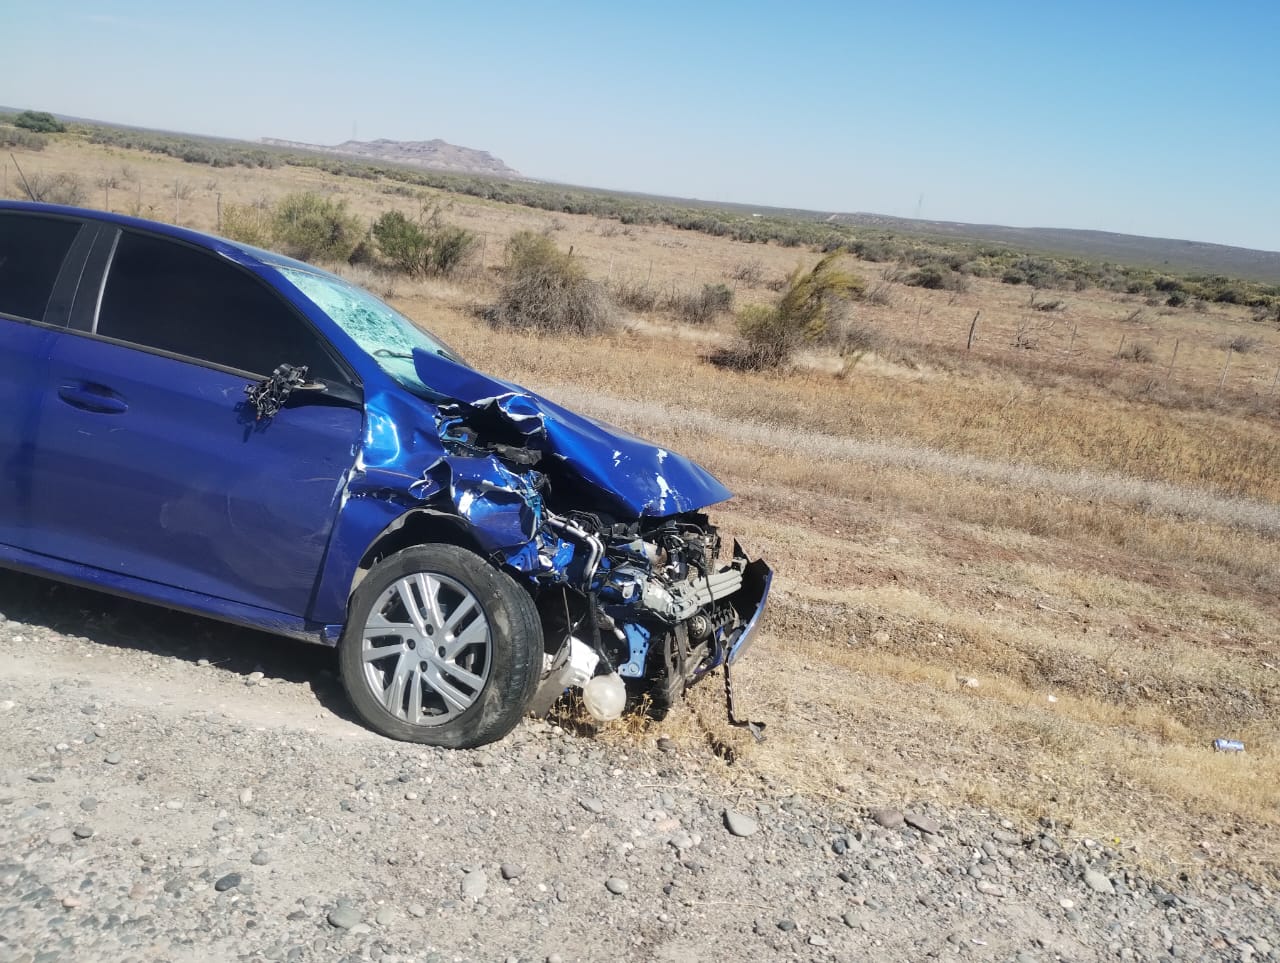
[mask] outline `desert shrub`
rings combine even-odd
[[[727,275],[732,280],[740,282],[747,286],[752,288],[760,286],[763,282],[764,276],[764,265],[758,258],[736,264]]]
[[[1118,359],[1138,363],[1152,363],[1155,359],[1155,350],[1149,345],[1138,342],[1131,342],[1120,349],[1115,356]]]
[[[48,138],[39,133],[14,127],[0,126],[0,148],[17,148],[35,151],[43,150],[48,142]]]
[[[787,363],[801,343],[830,341],[840,333],[835,317],[847,301],[863,292],[865,285],[861,278],[837,268],[837,254],[830,254],[823,258],[808,272],[799,267],[789,276],[787,287],[777,306],[749,305],[740,310],[737,317],[738,339],[733,345],[711,355],[710,360],[717,365],[743,370],[761,370],[777,368]]]
[[[1035,309],[1042,312],[1055,312],[1065,310],[1065,302],[1060,299],[1054,299],[1033,304]]]
[[[1052,287],[1061,285],[1065,279],[1057,264],[1046,258],[1020,257],[1003,272],[1001,278],[1004,283],[1016,285],[1025,284],[1038,288]]]
[[[20,113],[14,117],[12,122],[14,126],[38,133],[60,133],[65,132],[66,128],[64,124],[56,119],[52,114],[46,112],[32,111],[27,110]]]
[[[708,323],[720,314],[729,312],[732,308],[733,300],[733,293],[725,284],[705,284],[699,292],[686,292],[674,293],[667,298],[665,306],[688,323],[699,324]]]
[[[1186,292],[1179,290],[1174,290],[1168,296],[1165,303],[1170,307],[1181,307],[1186,305],[1190,300],[1189,296]]]
[[[25,181],[32,200],[46,203],[79,206],[84,204],[89,196],[83,178],[71,173],[62,173],[46,174],[39,172],[31,172],[26,175]]]
[[[709,360],[718,366],[736,370],[757,371],[777,368],[787,363],[802,340],[797,329],[786,321],[777,307],[753,304],[740,309],[737,316],[738,338],[734,343],[710,354]]]
[[[615,302],[633,311],[644,312],[652,311],[657,307],[659,296],[656,290],[646,282],[635,281],[628,279],[620,279],[612,283],[610,292]]]
[[[573,258],[572,251],[561,251],[549,237],[523,230],[512,236],[507,243],[504,276],[497,302],[485,313],[492,324],[549,333],[587,335],[601,333],[613,325],[611,305],[601,285],[589,278],[580,262]]]
[[[473,233],[463,228],[444,222],[437,207],[420,220],[411,220],[397,210],[387,211],[373,224],[372,234],[382,255],[398,270],[411,276],[434,275],[448,275],[458,268],[474,248],[476,239]]]
[[[1224,350],[1244,354],[1254,352],[1263,345],[1263,340],[1242,334],[1221,340],[1218,346]]]
[[[940,263],[928,263],[908,273],[902,280],[905,285],[935,290],[964,291],[968,288],[963,276],[947,265]]]
[[[269,204],[265,203],[247,204],[227,204],[223,210],[221,229],[223,236],[231,240],[258,247],[267,247],[272,242],[273,213]]]
[[[277,246],[288,255],[311,261],[343,262],[349,258],[364,234],[358,219],[347,211],[345,200],[327,198],[312,192],[288,194],[278,202],[273,215],[272,236]]]

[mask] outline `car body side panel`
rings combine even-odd
[[[59,336],[49,356],[48,393],[32,469],[32,524],[39,537],[36,552],[122,575],[301,618],[308,614],[320,566],[354,456],[363,421],[362,412],[349,406],[318,404],[288,406],[271,419],[260,423],[243,395],[247,377],[68,332]]]
[[[51,328],[0,317],[0,466],[0,543],[23,548],[31,548],[31,471],[35,437],[47,375],[47,353],[57,335]]]

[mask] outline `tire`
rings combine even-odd
[[[410,547],[377,563],[353,593],[338,653],[341,677],[350,700],[361,719],[380,734],[399,740],[451,748],[473,748],[505,737],[519,721],[541,678],[543,647],[542,625],[531,597],[507,575],[469,551],[449,544]]]

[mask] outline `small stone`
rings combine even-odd
[[[848,850],[848,840],[844,837],[837,837],[832,844],[832,851],[837,855],[844,855]]]
[[[75,827],[72,831],[76,839],[86,839],[90,838],[94,835],[94,831],[91,827],[82,824]]]
[[[898,810],[889,808],[875,810],[872,814],[872,817],[875,822],[882,827],[888,829],[897,829],[904,825],[905,818],[902,812]]]
[[[1083,875],[1083,879],[1088,888],[1096,892],[1107,895],[1114,895],[1115,891],[1111,881],[1105,874],[1093,869],[1086,869]]]
[[[239,802],[241,806],[248,806],[254,798],[253,789],[246,787],[239,793]]]
[[[201,658],[197,660],[197,667],[206,667],[210,665],[210,660],[206,658]]]
[[[246,684],[251,685],[255,685],[262,681],[264,677],[264,673],[260,671],[254,671],[249,674],[246,679]]]
[[[879,645],[887,645],[890,641],[890,636],[888,632],[883,630],[881,630],[874,633],[872,637],[874,642]]]
[[[611,877],[605,881],[606,890],[615,895],[623,895],[629,891],[629,883],[625,880],[615,877]]]
[[[903,816],[905,823],[928,835],[938,835],[941,831],[941,827],[938,821],[926,815],[922,814],[908,813]]]
[[[818,947],[824,947],[828,945],[828,941],[820,935],[814,934],[809,937],[808,942],[811,945]]]
[[[782,919],[777,922],[777,928],[784,932],[788,932],[793,931],[796,927],[795,922],[789,919]]]
[[[487,877],[482,869],[477,869],[466,873],[460,884],[460,890],[463,897],[479,901],[484,897],[487,891]]]
[[[500,872],[504,880],[513,880],[518,878],[524,873],[524,869],[521,865],[513,863],[503,863],[500,867]]]
[[[253,865],[260,866],[268,864],[271,860],[271,856],[269,852],[260,849],[253,854],[250,860]]]
[[[730,833],[737,837],[749,837],[758,831],[759,826],[755,819],[732,809],[726,809],[723,813],[724,824]]]
[[[657,748],[663,752],[672,752],[677,748],[675,741],[668,737],[664,736],[657,739]]]
[[[224,892],[237,887],[242,883],[242,876],[238,873],[229,873],[216,881],[214,885],[215,892]]]
[[[585,798],[578,801],[582,808],[590,813],[598,815],[603,813],[604,807],[602,803],[597,799],[593,798]]]
[[[169,800],[164,803],[165,808],[171,811],[179,811],[183,809],[184,803],[180,800]]]
[[[382,907],[375,915],[375,921],[379,926],[384,927],[390,926],[395,920],[395,912],[393,908],[389,907]]]
[[[336,928],[348,930],[360,923],[361,919],[360,913],[353,907],[345,905],[341,905],[329,912],[327,919],[330,925]]]
[[[110,765],[119,765],[123,760],[123,755],[117,751],[113,751],[104,758],[104,762]]]
[[[850,928],[857,928],[858,922],[856,915],[850,912],[845,912],[841,918],[843,923]]]
[[[1059,899],[1059,905],[1062,909],[1067,910],[1073,909],[1075,905],[1074,901],[1068,898]]]
[[[421,918],[425,917],[427,910],[423,905],[415,903],[409,905],[407,909],[408,913],[415,918]]]
[[[69,896],[62,899],[61,904],[64,908],[71,909],[79,907],[81,904],[79,900],[72,896]]]
[[[986,881],[987,880],[981,880],[976,883],[976,887],[979,892],[995,897],[1003,898],[1008,896],[1008,891],[1004,886]]]

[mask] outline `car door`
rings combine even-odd
[[[66,298],[55,298],[54,291],[73,291],[94,229],[77,220],[8,210],[0,212],[0,544],[22,549],[31,549],[31,458],[46,385],[47,355],[59,327],[67,322]]]
[[[72,326],[50,349],[46,411],[39,424],[33,470],[32,523],[46,554],[107,572],[305,618],[362,426],[362,408],[311,392],[297,392],[275,416],[259,420],[244,391],[283,363],[309,366],[309,377],[352,388],[343,363],[297,310],[263,280],[218,254],[166,237],[124,229],[115,240],[109,267],[90,311],[77,299]]]

